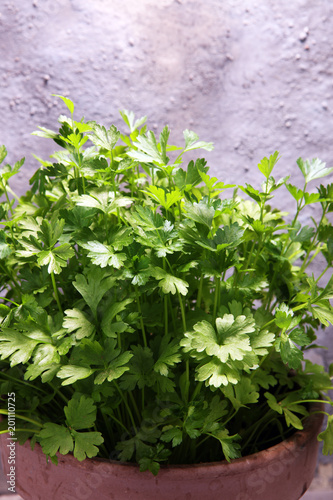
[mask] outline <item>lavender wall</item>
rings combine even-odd
[[[0,0],[0,143],[7,146],[10,162],[26,155],[26,166],[14,187],[21,193],[25,190],[29,176],[37,165],[31,153],[45,158],[54,150],[51,142],[29,135],[40,125],[55,129],[57,116],[65,111],[62,103],[50,95],[54,93],[70,96],[76,103],[76,116],[99,120],[106,125],[120,125],[118,110],[125,108],[149,117],[148,125],[158,132],[167,122],[172,130],[172,141],[182,141],[182,129],[191,128],[204,140],[215,142],[215,151],[207,154],[213,173],[226,181],[235,181],[260,183],[256,166],[262,157],[278,149],[282,156],[276,171],[277,178],[292,173],[295,183],[302,183],[295,161],[299,157],[319,157],[331,166],[333,162],[333,91],[332,68],[333,2],[329,0],[83,0]],[[329,352],[324,354],[326,363],[331,362],[333,347],[331,338]],[[328,333],[321,335],[320,341],[329,345]]]

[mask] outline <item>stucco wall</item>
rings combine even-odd
[[[206,154],[213,173],[227,182],[235,181],[259,183],[256,165],[261,158],[278,149],[282,156],[276,171],[276,177],[293,174],[295,183],[302,182],[295,161],[299,157],[318,157],[333,165],[333,91],[332,68],[333,2],[329,0],[54,0],[0,0],[0,143],[7,145],[9,162],[27,156],[26,166],[14,186],[20,194],[25,190],[28,178],[37,165],[31,153],[45,158],[53,149],[52,143],[30,135],[39,125],[55,129],[57,116],[65,111],[62,103],[50,95],[54,93],[70,96],[76,103],[76,116],[99,120],[105,125],[120,124],[119,109],[131,109],[138,115],[149,115],[148,125],[158,132],[167,122],[171,128],[173,142],[182,141],[182,130],[190,128],[198,133],[201,139],[215,142],[215,151]],[[324,356],[327,364],[332,359],[331,348]],[[321,340],[328,344],[328,337],[326,333]]]
[[[246,182],[256,182],[256,165],[262,157],[278,149],[282,155],[276,175],[297,172],[295,161],[299,156],[310,157],[319,156],[324,162],[333,163],[333,143],[331,139],[333,99],[332,72],[333,53],[331,44],[333,29],[333,3],[329,0],[104,0],[0,0],[0,40],[1,46],[0,71],[0,118],[1,142],[6,144],[12,161],[25,154],[28,162],[18,189],[24,189],[29,171],[35,167],[31,152],[43,155],[51,151],[52,145],[30,135],[37,125],[55,127],[57,115],[65,110],[52,93],[68,94],[75,101],[77,115],[100,120],[106,125],[120,122],[118,110],[124,108],[148,115],[151,128],[159,130],[166,122],[170,125],[175,142],[182,140],[181,130],[192,127],[204,140],[215,141],[215,151],[207,155],[214,173],[230,181],[236,170]]]

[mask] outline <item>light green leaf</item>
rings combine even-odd
[[[302,198],[303,194],[303,190],[300,189],[293,185],[289,183],[287,183],[285,184],[288,190],[289,191],[296,201],[298,201]]]
[[[185,211],[187,218],[188,218],[200,224],[204,225],[210,229],[211,227],[215,212],[214,206],[209,206],[207,202],[201,201],[198,203],[192,203],[194,204],[186,203],[185,206]]]
[[[211,360],[203,364],[197,368],[197,381],[206,381],[206,385],[209,385],[218,388],[222,386],[220,385],[226,386],[230,383],[233,384],[237,384],[241,378],[239,370],[231,363],[222,363],[218,358],[215,357],[211,358],[206,358]]]
[[[270,408],[280,414],[284,413],[283,412],[283,409],[281,403],[278,403],[276,399],[273,394],[267,392],[264,394],[267,400],[267,402]]]
[[[63,100],[63,101],[66,105],[72,115],[74,112],[74,104],[69,98],[59,95],[55,94],[51,94],[53,95],[51,96],[58,97]]]
[[[283,412],[285,417],[286,422],[289,428],[290,424],[291,425],[297,429],[301,430],[303,429],[303,425],[299,417],[298,417],[291,411],[287,408],[283,408]]]
[[[48,273],[51,274],[52,272],[56,274],[60,274],[63,267],[67,267],[67,262],[70,258],[74,256],[75,252],[74,251],[69,244],[65,243],[57,247],[55,247],[51,250],[40,251],[37,255],[37,261],[40,266],[48,266]]]
[[[297,159],[297,164],[301,171],[304,176],[306,183],[310,182],[310,181],[315,179],[324,177],[333,172],[333,168],[326,168],[326,164],[317,158],[310,160],[305,160],[305,161],[301,158]]]
[[[89,195],[82,195],[77,198],[77,205],[79,206],[93,208],[101,210],[105,214],[115,213],[118,208],[131,205],[132,201],[129,197],[116,196],[113,192],[104,190],[94,191],[92,189]]]
[[[93,374],[95,370],[89,368],[73,365],[63,365],[57,374],[58,378],[64,379],[62,383],[63,386],[68,385],[74,384],[77,380],[81,380],[86,378]]]
[[[132,133],[137,129],[147,120],[147,116],[142,117],[139,119],[135,120],[135,116],[133,112],[132,111],[122,110],[124,111],[120,111],[120,113],[124,121],[128,126],[130,130],[131,134]]]
[[[219,440],[226,460],[229,462],[233,459],[239,458],[241,456],[240,451],[241,448],[239,444],[234,442],[240,439],[240,436],[237,434],[230,436],[227,429],[220,429],[216,431],[209,434]]]
[[[203,141],[199,141],[199,136],[194,132],[187,129],[186,128],[183,133],[185,141],[185,147],[184,152],[196,149],[204,149],[208,151],[213,151],[214,147],[212,142],[208,143]]]
[[[2,145],[0,148],[0,165],[3,162],[7,155],[7,151],[5,145]]]
[[[169,274],[161,268],[156,266],[157,267],[151,268],[151,275],[159,281],[159,286],[165,294],[170,293],[174,295],[177,291],[182,295],[186,296],[189,285],[186,281]]]
[[[106,130],[105,127],[94,123],[93,127],[93,132],[90,136],[93,143],[97,146],[110,151],[114,148],[120,137],[120,133],[114,125],[111,126],[109,130]]]
[[[122,253],[116,253],[112,246],[103,244],[98,241],[89,241],[86,243],[81,243],[82,247],[89,251],[88,256],[92,261],[92,263],[101,267],[102,268],[109,266],[119,269],[122,267],[126,259],[126,254]]]
[[[265,156],[258,165],[258,167],[261,173],[268,179],[274,167],[279,159],[279,152],[275,150],[275,154],[270,155],[269,159]]]
[[[193,349],[199,353],[204,351],[210,356],[214,356],[219,359],[222,363],[226,363],[228,359],[237,360],[242,360],[247,352],[251,352],[250,339],[248,334],[255,331],[255,323],[253,318],[242,315],[235,317],[231,314],[226,314],[221,318],[217,318],[216,321],[217,332],[210,323],[205,320],[194,325],[192,332],[186,332],[184,335],[190,340],[182,343],[186,350]]]
[[[6,236],[5,231],[1,230],[0,233],[0,259],[4,259],[10,255],[12,251],[10,247],[7,243],[6,240]]]
[[[326,326],[329,326],[329,324],[333,324],[333,310],[332,306],[326,305],[328,306],[315,307],[311,307],[311,311],[314,317],[315,318],[319,319],[320,322]]]
[[[31,357],[33,352],[39,341],[34,339],[29,338],[21,332],[11,329],[7,328],[3,328],[0,332],[0,354],[2,359],[7,359],[10,355],[10,363],[12,367],[20,363],[26,364]]]
[[[132,144],[139,149],[137,150],[139,151],[131,150],[126,154],[130,157],[140,162],[147,163],[154,163],[160,165],[165,165],[163,156],[159,150],[155,136],[152,131],[148,131],[147,135],[138,135],[136,141]]]
[[[333,415],[329,415],[328,417],[326,429],[319,434],[318,436],[318,440],[320,441],[324,441],[323,453],[324,455],[333,454]]]
[[[182,197],[180,190],[176,188],[170,192],[167,192],[163,189],[153,185],[151,185],[146,190],[142,191],[147,194],[151,197],[167,210],[169,210],[171,206],[177,203]]]
[[[95,330],[95,326],[91,323],[84,312],[76,308],[72,309],[65,310],[66,317],[64,319],[63,323],[63,327],[67,329],[69,333],[76,332],[76,338],[81,339],[85,337],[89,337],[93,334]]]
[[[86,457],[91,458],[97,455],[99,451],[98,446],[102,444],[104,440],[100,432],[80,432],[72,431],[73,436],[75,445],[74,448],[74,456],[77,460],[82,461],[86,459]]]

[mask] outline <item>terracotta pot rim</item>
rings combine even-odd
[[[183,475],[186,471],[190,471],[195,469],[197,473],[210,471],[211,473],[216,469],[224,469],[227,474],[236,474],[243,469],[246,463],[249,469],[254,468],[260,468],[261,464],[267,466],[268,462],[275,461],[277,456],[281,455],[283,457],[289,454],[297,453],[297,450],[302,450],[314,435],[319,433],[323,422],[324,416],[322,412],[323,403],[312,403],[309,409],[310,415],[305,419],[303,430],[296,430],[290,437],[275,445],[264,450],[228,462],[224,460],[212,462],[206,462],[195,464],[189,464],[161,465],[159,475],[178,472]],[[87,459],[82,462],[78,462],[76,458],[71,454],[63,455],[57,454],[59,463],[74,463],[78,466],[87,462],[96,467],[111,466],[114,471],[124,472],[125,468],[134,472],[139,472],[139,468],[138,464],[96,457]],[[41,447],[37,442],[33,450],[43,455]],[[140,472],[140,475],[148,474],[152,474],[148,471],[144,472]],[[30,446],[29,440],[24,446]]]

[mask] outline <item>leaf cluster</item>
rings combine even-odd
[[[331,388],[331,373],[303,359],[306,350],[317,347],[315,330],[333,323],[332,295],[333,229],[328,216],[333,210],[333,184],[320,185],[316,193],[311,190],[311,182],[333,173],[319,160],[296,162],[304,177],[304,188],[292,185],[287,177],[277,180],[271,175],[278,161],[278,151],[257,165],[264,178],[261,187],[230,185],[210,176],[207,162],[203,159],[184,161],[194,149],[212,150],[212,143],[201,141],[195,132],[185,129],[183,146],[169,145],[170,129],[166,126],[158,137],[145,126],[146,117],[137,119],[131,111],[120,112],[128,132],[89,121],[74,119],[74,104],[70,99],[61,97],[71,116],[60,116],[58,133],[41,127],[35,134],[53,141],[60,147],[47,162],[36,157],[40,164],[24,196],[15,198],[9,184],[25,160],[0,167],[1,218],[0,243],[0,372],[1,394],[14,391],[17,396],[17,418],[22,418],[21,436],[40,443],[46,455],[56,462],[56,455],[72,452],[79,461],[96,455],[140,463],[140,469],[157,473],[161,463],[194,463],[224,459],[230,460],[273,444],[294,429],[301,429],[308,412],[308,402],[320,398]],[[272,200],[277,190],[291,195],[296,209],[292,217],[272,207]],[[325,452],[332,452],[332,418],[321,435]],[[322,253],[327,265],[318,276],[311,275],[308,268]],[[308,225],[301,225],[306,211],[314,205],[321,214]],[[0,164],[6,159],[6,148],[1,146]],[[330,278],[322,285],[325,271]]]

